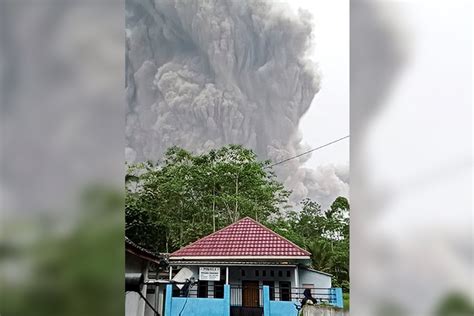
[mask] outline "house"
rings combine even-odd
[[[189,297],[206,298],[222,298],[224,294],[224,285],[230,285],[231,315],[261,315],[263,308],[262,304],[263,286],[269,286],[270,300],[279,301],[299,301],[305,288],[310,288],[314,297],[331,302],[331,275],[310,268],[310,253],[281,236],[248,216],[234,223],[170,254],[169,256],[170,280],[196,279],[198,284],[185,295]],[[176,287],[173,291],[180,292]]]
[[[138,245],[126,237],[125,240],[125,269],[126,283],[125,304],[126,316],[157,316],[156,310],[162,316],[164,293],[165,285],[158,284],[158,282],[151,282],[147,283],[146,281],[151,279],[155,281],[159,279],[159,274],[167,265],[167,258],[161,254],[157,254]]]

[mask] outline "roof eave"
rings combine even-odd
[[[222,260],[276,260],[280,261],[289,260],[310,260],[310,256],[170,256],[169,261],[182,260],[217,260],[215,261]]]
[[[333,275],[329,273],[321,271],[308,267],[302,267],[302,268],[311,272],[317,273],[319,274],[328,276],[333,277]]]
[[[125,237],[125,251],[133,255],[145,260],[153,262],[159,264],[164,260],[166,260],[166,256],[163,254],[155,253],[143,247],[142,247],[135,243],[127,237]]]

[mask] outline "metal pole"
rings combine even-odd
[[[226,266],[226,283],[224,284],[229,284],[229,268],[230,267]]]
[[[295,269],[295,287],[297,288],[296,291],[298,294],[299,296],[299,288],[298,290],[299,284],[299,275],[298,266],[296,266]]]
[[[169,269],[169,281],[173,280],[172,279],[172,267],[170,264]]]

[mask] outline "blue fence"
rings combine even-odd
[[[275,316],[287,316],[298,315],[298,311],[294,302],[290,301],[278,301],[270,300],[270,291],[268,286],[263,286],[263,297],[264,315]]]
[[[168,284],[166,289],[165,308],[164,316],[230,316],[231,300],[230,289],[230,285],[224,285],[224,293],[223,298],[208,298],[186,297],[173,297],[173,290],[172,285]],[[268,286],[263,286],[263,316],[285,316],[298,315],[297,307],[300,306],[299,294],[291,295],[290,301],[276,300],[271,300],[270,289]],[[327,292],[327,303],[339,308],[343,308],[342,288],[332,288],[330,289],[325,289]]]
[[[334,306],[339,308],[343,308],[343,297],[342,288],[332,288],[328,290],[330,290],[331,296],[335,299],[330,303]]]
[[[216,298],[196,298],[176,297],[172,297],[172,285],[168,284],[166,289],[165,310],[164,316],[230,316],[230,289],[229,285],[224,285],[224,296],[222,299]]]
[[[290,300],[286,301],[276,300],[270,300],[270,288],[267,286],[263,286],[263,296],[264,316],[283,316],[298,315],[298,309],[300,306],[300,289],[295,288],[296,291],[292,291],[290,296]],[[342,288],[328,288],[330,289],[325,289],[323,294],[320,288],[317,297],[324,297],[324,302],[335,307],[339,308],[343,308],[343,303]]]

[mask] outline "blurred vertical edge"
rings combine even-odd
[[[123,194],[124,152],[124,1],[0,0],[0,142],[1,171],[0,176],[1,225],[0,230],[0,312],[1,316],[18,315],[123,315],[124,235],[124,198]]]
[[[0,185],[1,217],[0,240],[0,315],[123,315],[124,235],[123,187],[124,159],[124,1],[0,0],[0,152],[1,162]],[[370,1],[352,0],[351,8],[351,315],[472,315],[473,294],[472,199],[472,59],[472,4],[468,1]],[[428,25],[434,35],[427,34],[418,24]]]
[[[471,1],[400,1],[352,0],[351,4],[350,33],[351,179],[351,263],[350,267],[351,289],[351,315],[361,316],[380,315],[474,315],[472,179],[472,30],[473,10]]]

